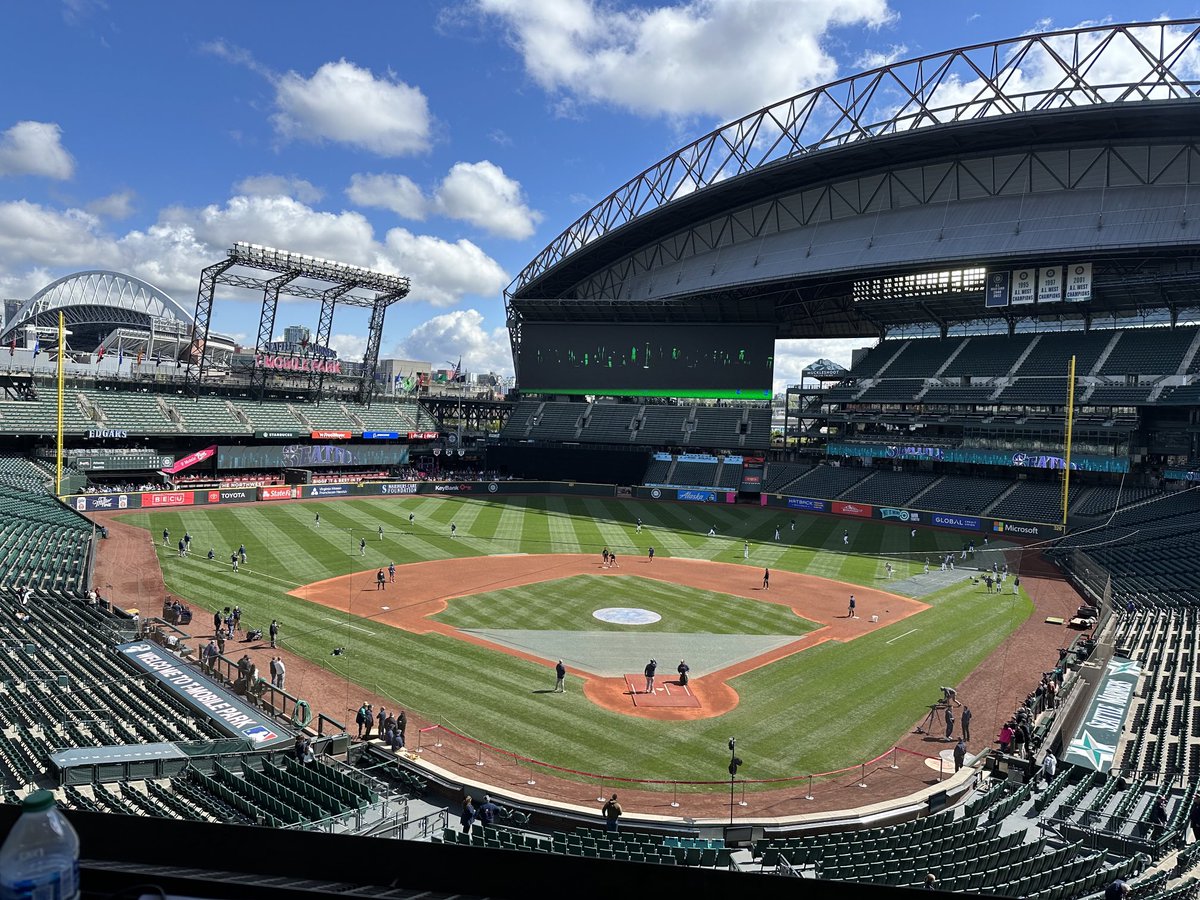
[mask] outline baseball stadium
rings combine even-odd
[[[504,299],[517,386],[503,401],[384,390],[380,349],[387,309],[410,292],[410,279],[244,241],[200,271],[194,310],[131,275],[91,269],[58,279],[22,303],[0,337],[10,348],[0,380],[0,768],[7,822],[30,791],[52,789],[85,841],[84,875],[113,889],[150,880],[172,894],[229,897],[369,892],[374,896],[527,896],[531,880],[558,878],[586,894],[633,877],[649,891],[788,893],[848,881],[869,896],[907,888],[1058,900],[1097,896],[1119,879],[1139,898],[1196,898],[1200,850],[1200,681],[1200,163],[1196,19],[1039,33],[888,64],[752,111],[647,167],[569,225],[510,283]],[[815,357],[799,383],[773,395],[777,340],[858,340],[850,368]],[[209,329],[214,306],[239,289],[262,295],[254,348]],[[339,305],[371,311],[363,360],[341,361],[329,347]],[[321,302],[316,328],[277,339],[281,297]],[[259,847],[243,859],[200,861],[197,845]]]

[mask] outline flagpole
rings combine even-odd
[[[65,330],[64,315],[60,309],[58,327],[58,356],[57,379],[57,424],[55,496],[62,496],[61,488],[63,461],[64,376],[65,340]]]

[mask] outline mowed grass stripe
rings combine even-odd
[[[456,599],[436,619],[463,629],[539,629],[573,631],[608,631],[622,633],[656,632],[714,634],[803,634],[818,627],[780,605],[759,603],[750,599],[631,576],[584,575]],[[663,616],[660,621],[645,625],[631,626],[602,621],[591,615],[599,608],[626,604],[646,608]]]
[[[178,561],[164,551],[163,565],[170,590],[207,605],[241,604],[247,623],[261,628],[275,616],[282,622],[285,648],[302,653],[346,680],[347,706],[358,708],[357,680],[426,717],[518,753],[583,770],[643,777],[720,779],[727,737],[737,734],[750,777],[775,777],[844,766],[882,752],[919,717],[941,684],[954,684],[1029,614],[1028,598],[988,596],[965,580],[929,598],[933,608],[845,645],[829,643],[744,675],[736,681],[740,705],[720,718],[682,722],[641,720],[600,709],[583,698],[576,678],[568,695],[535,694],[554,685],[550,667],[439,635],[413,635],[370,622],[383,598],[358,599],[352,618],[287,595],[283,587],[366,568],[347,534],[326,525],[373,530],[381,522],[407,524],[407,509],[416,513],[415,535],[397,543],[409,558],[478,552],[468,542],[448,539],[449,521],[464,522],[467,508],[480,528],[479,542],[495,547],[504,531],[519,533],[505,552],[597,551],[606,537],[625,534],[634,545],[632,523],[640,514],[648,528],[640,537],[660,550],[740,561],[742,534],[767,538],[752,546],[751,567],[758,568],[757,553],[778,554],[774,569],[838,571],[850,583],[874,584],[882,548],[905,547],[907,529],[881,533],[881,524],[799,514],[792,533],[789,513],[740,506],[720,508],[716,542],[697,530],[695,507],[674,504],[535,497],[512,500],[432,498],[157,511],[129,517],[157,539],[165,522],[176,540],[187,526],[201,557]],[[252,531],[269,537],[270,553],[247,540],[254,572],[230,573],[227,548]],[[750,628],[726,617],[720,600],[696,601],[707,628]],[[960,535],[922,530],[914,547],[961,545]],[[847,554],[841,548],[841,528],[853,525],[862,542]],[[201,558],[209,539],[224,556],[211,565]],[[656,598],[674,586],[658,585],[634,595]],[[322,510],[320,534],[311,528],[311,508]],[[780,546],[769,540],[782,522]],[[343,657],[329,656],[335,646],[347,647]],[[372,630],[369,634],[347,627],[350,623]]]

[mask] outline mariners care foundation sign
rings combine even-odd
[[[131,642],[118,645],[116,649],[120,657],[135,667],[158,680],[161,685],[199,715],[210,720],[219,731],[230,736],[245,739],[261,749],[292,740],[291,735],[223,687],[181,661],[171,653],[153,644],[142,642]]]
[[[1109,662],[1098,690],[1090,705],[1085,719],[1067,746],[1063,761],[1104,773],[1111,771],[1117,746],[1142,670],[1141,664],[1135,661],[1116,658]]]

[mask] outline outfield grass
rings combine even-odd
[[[942,684],[957,684],[1033,611],[1027,596],[988,595],[965,580],[924,599],[932,608],[849,644],[830,642],[735,679],[740,705],[723,717],[685,722],[662,722],[633,718],[596,707],[585,698],[575,677],[566,695],[534,693],[553,684],[550,668],[442,635],[414,635],[364,619],[345,616],[286,594],[293,587],[355,571],[411,562],[496,553],[614,552],[641,556],[653,545],[657,554],[743,563],[744,541],[750,541],[750,567],[807,572],[856,584],[884,586],[885,563],[892,561],[899,578],[920,572],[925,556],[962,547],[963,535],[920,528],[914,539],[907,528],[814,515],[789,514],[740,506],[677,504],[542,496],[488,501],[421,496],[197,508],[134,513],[124,520],[149,529],[148,539],[158,543],[169,589],[207,607],[240,604],[245,624],[263,628],[272,617],[281,620],[285,648],[310,658],[346,679],[345,708],[326,711],[343,717],[362,700],[353,684],[361,684],[434,721],[529,757],[587,771],[647,778],[722,778],[727,739],[735,734],[748,778],[778,777],[848,766],[884,751],[922,715]],[[186,528],[193,537],[193,557],[181,560],[160,544],[164,526],[176,541]],[[228,565],[229,553],[245,542],[249,563],[236,575]],[[358,538],[367,537],[367,557],[358,555]],[[637,536],[631,523],[640,515],[645,529]],[[202,558],[210,545],[218,554],[215,563]],[[334,646],[346,647],[345,656],[330,657]],[[304,686],[289,679],[289,687],[303,695]],[[314,528],[314,513],[320,510],[321,528]],[[720,537],[706,537],[714,525]]]
[[[462,629],[523,629],[538,630],[770,635],[802,635],[820,626],[802,618],[785,606],[634,576],[584,575],[452,599],[447,609],[433,618]],[[650,624],[627,625],[599,620],[592,615],[598,609],[616,606],[645,607],[661,615],[661,620]]]

